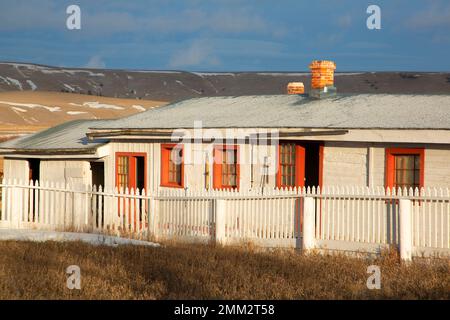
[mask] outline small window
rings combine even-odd
[[[420,187],[420,155],[394,155],[395,159],[395,170],[394,185],[397,187],[414,187]]]
[[[161,186],[166,187],[176,187],[180,188],[184,187],[184,177],[183,148],[177,145],[173,144],[161,144]]]
[[[141,190],[146,188],[146,154],[142,153],[127,153],[117,152],[116,155],[116,185],[119,189],[122,188],[136,189],[137,188]]]
[[[280,164],[281,186],[296,186],[296,144],[280,144],[279,148],[281,149],[279,154],[280,158]]]
[[[120,188],[125,188],[130,186],[130,180],[129,173],[130,169],[129,160],[129,156],[126,156],[122,155],[117,157],[117,186]]]
[[[386,173],[387,187],[393,188],[419,188],[423,187],[424,175],[424,149],[387,149],[386,154]]]
[[[277,187],[299,187],[304,186],[305,180],[305,148],[297,143],[287,142],[280,142],[278,149],[278,162],[277,183]]]
[[[214,179],[213,184],[215,189],[239,189],[239,164],[238,159],[239,157],[238,146],[216,146],[214,149]]]

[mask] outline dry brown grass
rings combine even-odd
[[[96,247],[80,243],[56,243],[0,242],[0,299],[213,299],[395,299],[450,299],[450,267],[448,261],[416,262],[410,265],[400,265],[396,254],[388,254],[374,261],[337,256],[304,255],[290,251],[258,252],[241,249],[196,245],[169,245],[159,248],[125,246],[116,248],[106,247]],[[82,275],[82,290],[67,290],[65,269],[72,264],[80,265]],[[366,270],[369,264],[379,265],[382,273],[382,290],[368,290],[366,286],[367,275]]]

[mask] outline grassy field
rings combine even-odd
[[[262,252],[247,249],[225,248],[206,246],[169,245],[159,248],[135,247],[127,246],[114,248],[101,246],[95,247],[80,243],[56,243],[0,242],[0,299],[383,299],[450,299],[450,268],[449,261],[417,262],[407,266],[399,264],[396,254],[385,255],[374,261],[337,256],[304,255],[290,251]],[[369,264],[380,265],[382,275],[381,290],[368,290],[366,284],[368,275],[366,271]],[[66,288],[66,268],[70,265],[78,265],[81,269],[81,290],[70,290]]]

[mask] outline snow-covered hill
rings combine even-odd
[[[303,81],[308,90],[310,80],[308,72],[231,72],[221,73],[170,71],[119,70],[97,69],[81,69],[63,68],[21,63],[6,63],[0,63],[0,91],[60,91],[124,98],[171,101],[193,97],[222,95],[277,94],[285,93],[287,83],[293,81]],[[340,93],[450,93],[450,73],[422,73],[386,72],[354,72],[352,73],[336,73],[336,85]]]

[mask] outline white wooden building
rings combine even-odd
[[[316,99],[303,95],[216,97],[189,99],[118,120],[77,120],[38,133],[0,144],[0,152],[4,157],[4,177],[8,179],[55,181],[74,184],[85,184],[145,189],[149,192],[167,188],[252,190],[263,187],[306,186],[329,186],[450,187],[450,95],[355,94]]]

